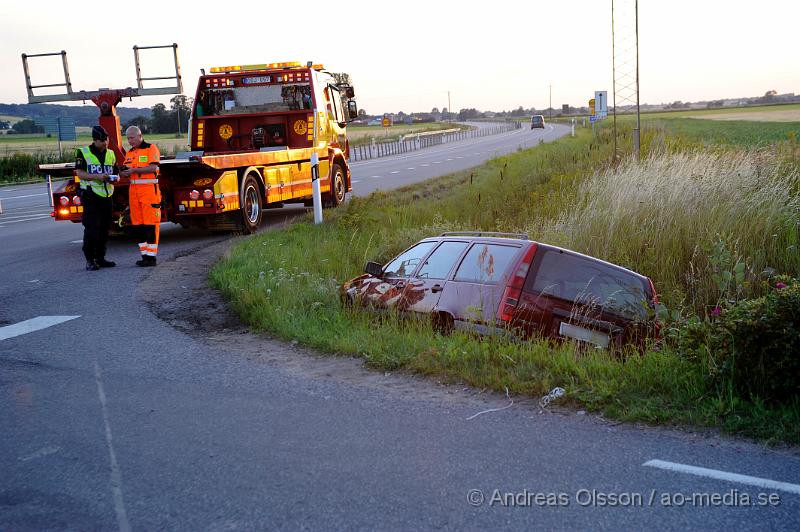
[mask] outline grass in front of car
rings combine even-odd
[[[696,254],[674,253],[677,239],[664,240],[665,250],[655,250],[666,235],[649,233],[662,231],[671,215],[668,208],[656,209],[660,196],[642,189],[634,211],[620,211],[640,217],[651,211],[657,218],[647,231],[620,225],[618,238],[608,238],[608,212],[617,193],[636,195],[634,189],[659,187],[659,168],[641,166],[654,175],[641,182],[602,187],[617,172],[605,172],[610,156],[609,128],[602,128],[595,139],[584,129],[578,136],[492,160],[486,165],[411,187],[352,200],[337,211],[326,211],[326,224],[299,223],[285,230],[262,233],[238,246],[211,273],[212,284],[224,292],[245,321],[260,329],[325,351],[363,357],[371,366],[385,370],[404,369],[434,376],[439,379],[529,396],[542,396],[557,385],[566,388],[568,401],[619,419],[720,426],[728,430],[768,440],[800,443],[800,407],[768,407],[720,392],[710,382],[708,361],[687,357],[671,347],[638,355],[613,356],[604,351],[542,341],[521,343],[457,334],[447,338],[434,334],[427,323],[401,321],[392,316],[378,317],[340,307],[337,286],[360,273],[366,260],[385,261],[418,239],[447,230],[532,230],[530,238],[557,243],[571,242],[577,251],[586,251],[595,240],[603,244],[594,253],[651,276],[669,307],[688,311],[694,308],[685,295],[694,290],[688,280],[691,268],[697,267],[696,276],[707,276],[716,263],[706,256],[719,241],[718,233],[698,231],[685,235]],[[724,214],[726,204],[702,214],[686,208],[676,213],[684,227],[703,226],[716,217],[712,230],[739,237],[727,240],[741,257],[756,256],[764,243],[732,232],[748,229]],[[645,154],[675,164],[674,149],[697,147],[693,141],[681,146],[663,129],[645,134]],[[763,172],[775,179],[789,174],[773,171],[784,162],[765,153],[752,153],[763,169],[747,176],[754,183]],[[769,230],[779,230],[781,246],[798,239],[779,214],[789,204],[778,202]],[[794,269],[791,249],[778,246],[768,256]],[[707,198],[736,201],[736,196],[712,187]],[[699,307],[713,303],[714,292],[704,292]],[[636,176],[637,165],[622,168],[620,175]],[[745,193],[756,209],[759,197],[747,189]],[[795,199],[798,189],[787,190],[786,198]],[[691,179],[680,193],[691,195]],[[604,196],[592,204],[590,193]]]

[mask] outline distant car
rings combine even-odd
[[[560,339],[572,339],[602,347],[620,347],[631,342],[643,347],[645,338],[656,335],[657,327],[653,317],[657,298],[653,284],[649,278],[619,266],[569,250],[529,240],[525,234],[456,232],[424,239],[407,249],[384,266],[375,262],[367,262],[366,273],[343,284],[340,293],[345,305],[383,310],[391,309],[429,319],[440,332],[448,333],[455,328],[487,333],[508,332],[526,338],[537,335]]]
[[[543,115],[533,115],[531,118],[531,129],[537,128],[541,128],[544,129],[545,127],[545,123]]]

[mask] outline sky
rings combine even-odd
[[[433,0],[322,2],[171,2],[144,0],[86,5],[50,0],[0,0],[0,70],[4,83],[0,84],[0,103],[28,103],[20,54],[66,51],[74,90],[130,87],[136,84],[132,47],[177,43],[185,94],[193,96],[201,67],[291,61],[323,63],[328,70],[351,74],[359,106],[371,114],[390,112],[420,112],[449,107],[456,111],[463,108],[498,111],[534,107],[538,109],[563,105],[586,106],[596,90],[606,90],[613,101],[611,0],[494,0],[490,2]],[[653,104],[677,101],[694,101],[763,95],[767,91],[800,93],[800,48],[797,43],[800,8],[799,0],[640,0],[639,5],[640,102]],[[60,57],[30,59],[31,78],[34,85],[64,82]],[[171,74],[171,50],[140,52],[144,78]],[[616,20],[633,19],[633,0],[615,0]],[[148,107],[170,98],[149,96],[123,102],[122,107]],[[634,57],[630,48],[618,47],[618,62]],[[620,40],[634,32],[618,31]],[[633,69],[619,68],[617,78]]]

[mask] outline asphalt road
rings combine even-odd
[[[530,529],[618,529],[797,530],[800,526],[800,463],[796,454],[714,435],[619,424],[567,410],[540,409],[529,397],[508,399],[405,376],[358,375],[345,379],[328,376],[329,359],[321,360],[265,340],[265,349],[285,350],[297,364],[285,364],[212,341],[213,331],[184,334],[151,315],[138,296],[138,287],[151,272],[132,266],[138,253],[133,242],[112,240],[109,255],[119,267],[97,272],[83,271],[80,225],[53,222],[49,217],[10,218],[46,212],[44,204],[11,212],[5,200],[0,222],[0,486],[0,530],[77,529],[287,530]],[[524,129],[461,146],[445,145],[424,152],[354,164],[355,194],[367,194],[377,186],[388,188],[479,163],[487,157],[565,130],[557,127],[542,133]],[[224,238],[164,225],[159,262],[189,258]],[[10,326],[41,316],[80,316],[69,321],[16,336]],[[643,465],[652,459],[715,471],[677,471]],[[269,213],[268,224],[278,223],[299,210],[280,209]],[[177,282],[163,293],[184,288]]]

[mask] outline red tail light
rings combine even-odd
[[[500,304],[499,313],[501,321],[510,322],[517,307],[521,293],[537,248],[537,246],[534,242],[525,253],[523,257],[517,266],[516,270],[505,289]]]

